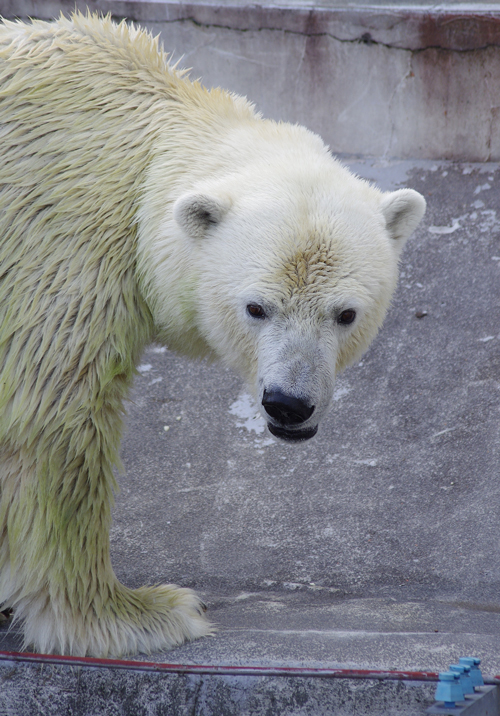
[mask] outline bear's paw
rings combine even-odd
[[[205,607],[200,599],[192,590],[171,585],[161,585],[133,590],[116,583],[113,597],[103,601],[102,596],[95,598],[87,610],[74,609],[69,603],[61,603],[57,598],[46,604],[47,608],[36,614],[34,610],[24,616],[25,628],[25,647],[31,645],[43,653],[61,653],[75,656],[116,657],[139,653],[149,654],[171,649],[188,641],[213,634],[214,628],[204,615]],[[17,617],[24,618],[18,612]]]

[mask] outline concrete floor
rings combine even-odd
[[[358,162],[354,168],[385,186],[404,184],[422,192],[430,205],[425,220],[404,254],[400,287],[383,330],[363,361],[338,378],[333,409],[314,440],[297,446],[280,443],[267,435],[240,381],[224,368],[192,363],[152,348],[146,354],[131,405],[123,455],[127,470],[117,504],[112,550],[118,575],[131,584],[171,580],[200,589],[222,631],[210,646],[200,643],[179,651],[176,660],[222,644],[226,637],[242,644],[241,658],[264,658],[259,649],[250,654],[244,630],[277,632],[278,649],[269,658],[311,659],[384,668],[444,669],[451,654],[480,651],[486,671],[500,673],[500,486],[497,475],[500,444],[500,207],[498,166],[382,164]],[[326,642],[320,645],[316,631],[325,633]]]
[[[500,404],[500,205],[497,166],[397,164],[384,167],[368,161],[354,166],[361,173],[377,177],[384,186],[402,183],[422,191],[429,203],[427,217],[405,251],[399,289],[383,330],[363,360],[338,378],[333,410],[313,441],[291,447],[268,436],[240,380],[223,367],[191,363],[153,347],[145,354],[132,399],[123,453],[127,471],[117,503],[113,542],[114,563],[121,578],[134,586],[145,581],[173,580],[203,591],[215,619],[237,628],[241,618],[260,624],[258,601],[264,604],[262,628],[284,628],[293,613],[291,629],[307,629],[301,610],[306,602],[317,626],[359,631],[359,621],[367,632],[431,632],[436,643],[444,643],[447,633],[479,633],[488,638],[499,635],[500,589],[500,487],[497,476]],[[441,662],[410,651],[398,667],[437,668]],[[388,667],[392,660],[366,657],[354,662]],[[490,666],[500,672],[500,660]]]
[[[217,635],[152,658],[173,663],[284,664],[437,671],[444,670],[461,655],[479,655],[485,675],[500,674],[500,488],[497,477],[500,400],[500,228],[499,167],[495,165],[352,160],[352,169],[386,187],[411,186],[425,194],[429,207],[423,223],[405,250],[399,288],[382,332],[362,361],[338,378],[333,409],[312,441],[290,447],[268,436],[239,379],[223,367],[189,362],[155,346],[145,352],[128,409],[128,425],[122,452],[127,474],[121,477],[112,536],[113,563],[120,578],[129,586],[168,581],[198,589],[208,606],[208,615],[220,626]],[[432,702],[432,688],[414,690],[406,713],[416,714]],[[0,641],[1,651],[19,649],[17,637],[2,627]],[[243,689],[246,699],[261,697],[262,682],[249,680]],[[19,693],[14,678],[0,699],[9,704]],[[384,694],[380,712],[370,694],[366,713],[389,713]],[[317,682],[306,689],[308,704],[318,703]],[[400,708],[403,691],[390,694],[391,707]],[[289,699],[297,684],[285,686],[275,687]],[[280,713],[317,713],[290,709],[290,700]],[[265,714],[255,706],[235,713]],[[354,714],[362,713],[359,692]]]

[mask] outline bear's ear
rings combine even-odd
[[[416,191],[409,189],[401,189],[385,195],[381,203],[381,209],[386,223],[386,227],[390,237],[402,245],[415,229],[423,217],[426,207],[426,203],[424,197]]]
[[[223,218],[227,212],[230,206],[229,201],[212,196],[201,194],[190,193],[179,198],[175,203],[173,209],[173,215],[175,220],[186,233],[190,237],[196,239],[202,238],[209,227],[218,224]]]

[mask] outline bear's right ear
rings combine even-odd
[[[390,237],[400,244],[400,248],[415,229],[423,217],[426,209],[426,203],[424,197],[416,191],[409,189],[401,189],[386,194],[382,199],[381,208],[386,223],[386,227]]]
[[[175,203],[173,209],[173,215],[175,220],[188,236],[195,239],[201,238],[205,235],[208,228],[219,223],[223,218],[229,209],[230,205],[229,201],[212,196],[201,194],[190,193],[179,198]]]

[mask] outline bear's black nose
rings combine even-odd
[[[264,390],[262,404],[268,415],[282,425],[297,425],[306,421],[314,412],[315,406],[310,406],[302,400],[293,396],[285,394],[279,390]]]

